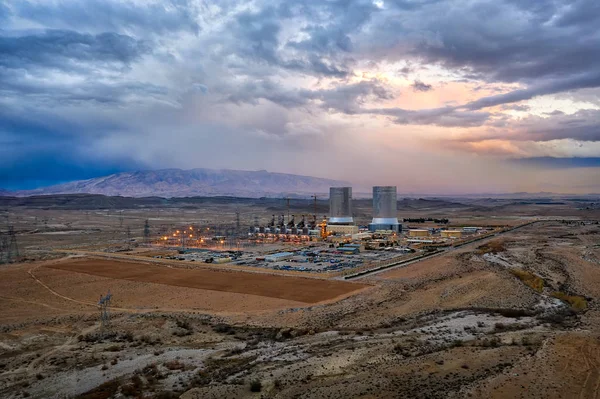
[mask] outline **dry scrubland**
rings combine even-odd
[[[201,269],[179,269],[169,264],[129,262],[68,256],[68,247],[119,245],[118,219],[104,215],[54,211],[54,224],[72,223],[70,228],[86,233],[30,234],[19,236],[22,248],[32,261],[0,267],[0,397],[15,398],[79,397],[84,398],[135,397],[230,398],[401,398],[494,398],[517,397],[552,398],[597,398],[600,384],[600,226],[543,221],[498,237],[459,248],[439,256],[352,282]],[[101,330],[95,302],[109,288],[114,296],[110,329]],[[515,220],[537,212],[552,215],[550,207],[523,207],[487,217],[490,224],[496,219]],[[555,214],[599,218],[592,211],[587,214],[559,205]],[[466,224],[482,225],[483,214],[472,219],[456,210]],[[36,211],[28,210],[21,214],[21,223],[32,218]],[[67,253],[51,252],[62,247]]]

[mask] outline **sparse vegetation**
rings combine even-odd
[[[525,284],[538,292],[542,292],[544,287],[544,281],[541,277],[537,276],[531,272],[520,269],[511,269],[510,272],[519,279]]]
[[[580,311],[587,309],[588,304],[586,299],[583,296],[569,295],[562,292],[553,292],[551,295],[556,298],[561,300],[569,304],[573,310]]]
[[[185,369],[185,364],[177,360],[171,360],[173,361],[166,362],[164,365],[166,368],[173,371],[174,370],[181,370]]]
[[[491,241],[478,247],[476,252],[480,255],[481,255],[489,253],[498,254],[496,253],[504,252],[506,249],[504,242],[505,241],[497,240],[493,240]]]

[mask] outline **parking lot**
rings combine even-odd
[[[289,255],[278,261],[269,261],[264,258],[271,254],[258,251],[216,251],[197,249],[189,249],[168,258],[189,262],[203,262],[207,263],[237,265],[277,270],[320,273],[337,272],[357,267],[366,263],[383,261],[403,255],[399,250],[362,251],[356,254],[341,253],[337,248],[331,248],[326,245],[321,246],[286,251]]]

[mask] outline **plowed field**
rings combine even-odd
[[[172,268],[147,264],[109,260],[89,259],[84,259],[55,264],[47,267],[57,269],[116,279],[160,284],[216,291],[248,294],[289,300],[307,303],[315,303],[336,298],[367,287],[365,284],[297,277],[281,276],[266,274],[209,270]]]

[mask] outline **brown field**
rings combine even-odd
[[[149,283],[153,283],[206,290],[246,294],[282,299],[306,303],[315,303],[333,299],[367,287],[369,285],[338,281],[310,279],[295,277],[287,277],[265,274],[221,271],[198,269],[194,270],[171,268],[138,263],[93,259],[86,259],[63,262],[51,265],[50,268],[93,275],[110,278]]]

